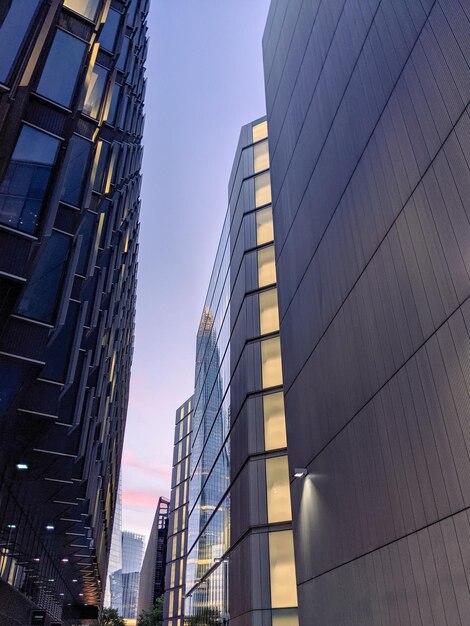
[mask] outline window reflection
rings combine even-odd
[[[263,335],[269,333],[274,332],[279,330],[279,321],[278,306],[277,289],[271,289],[260,293],[259,294],[260,327],[260,334]]]
[[[118,106],[121,86],[115,82],[113,89],[109,111],[107,117],[107,121],[110,125],[114,125]]]
[[[65,202],[77,206],[80,204],[83,188],[84,178],[92,145],[90,141],[73,134],[68,147],[69,155],[66,174],[65,175],[63,190],[61,199]]]
[[[58,297],[62,284],[69,249],[70,239],[66,235],[53,231],[48,241],[42,244],[39,260],[29,281],[26,286],[16,312],[20,315],[48,323],[52,323]]]
[[[273,241],[274,237],[273,225],[272,212],[272,207],[270,206],[256,212],[256,242],[257,246]]]
[[[271,605],[273,609],[287,607],[297,607],[297,594],[293,539],[293,534],[291,530],[283,531],[269,533],[270,576],[271,586]]]
[[[86,48],[86,44],[77,38],[59,29],[56,33],[50,50],[37,88],[37,92],[55,102],[67,107],[71,105],[72,100],[82,62]]]
[[[271,192],[270,175],[268,171],[255,177],[255,206],[258,207],[271,203]]]
[[[254,173],[260,172],[269,168],[269,156],[268,141],[264,141],[259,143],[258,143],[253,146],[254,156]]]
[[[28,233],[35,233],[38,224],[40,213],[49,180],[52,167],[55,162],[60,142],[58,139],[24,124],[21,131],[4,178],[0,186],[0,222]]]
[[[298,609],[278,609],[272,611],[272,626],[299,626],[298,615]]]
[[[262,380],[263,388],[274,387],[272,386],[282,385],[282,368],[281,361],[280,340],[278,336],[273,338],[261,341],[261,352]]]
[[[267,502],[268,514],[268,523],[273,523],[292,520],[290,493],[288,463],[287,455],[266,459]]]
[[[101,32],[99,38],[99,42],[102,47],[108,51],[113,52],[115,46],[120,23],[121,15],[118,11],[110,8]]]
[[[118,57],[117,66],[116,64],[118,70],[124,71],[126,66],[127,57],[129,49],[130,44],[130,40],[128,37],[124,37],[121,50]]]
[[[100,0],[64,0],[64,6],[71,9],[76,12],[93,21],[95,19],[97,10]]]
[[[14,0],[14,2],[3,0],[0,3],[0,82],[6,83],[10,72],[21,48],[25,36],[41,0]]]
[[[284,400],[282,391],[277,393],[271,394],[263,396],[264,433],[265,437],[265,449],[269,450],[286,447],[287,446],[284,406]]]
[[[90,116],[90,117],[97,118],[99,114],[107,81],[107,70],[99,65],[95,65],[93,69],[83,107],[83,113]]]
[[[263,139],[267,138],[268,132],[267,122],[266,120],[258,124],[252,126],[252,139],[254,143]]]
[[[258,269],[258,287],[263,287],[272,284],[276,282],[276,274],[275,261],[274,246],[268,246],[257,251]]]

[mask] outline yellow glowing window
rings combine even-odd
[[[178,609],[177,613],[178,615],[182,613],[182,590],[181,587],[178,591],[178,601],[177,603]]]
[[[171,565],[170,578],[170,587],[174,587],[175,585],[175,578],[176,568],[176,564],[174,561]]]
[[[295,565],[293,539],[293,534],[291,530],[283,531],[269,533],[270,574],[271,588],[271,605],[273,609],[287,607],[297,607],[297,595]]]
[[[94,20],[98,6],[100,0],[65,0],[64,5],[65,6],[86,17],[92,20]]]
[[[184,483],[183,490],[183,503],[186,503],[187,499],[187,491],[188,483],[187,479]]]
[[[279,321],[278,306],[277,289],[270,289],[259,294],[260,329],[260,334],[263,335],[269,333],[274,332],[279,330]]]
[[[253,147],[254,153],[254,173],[260,172],[269,168],[269,156],[268,141],[265,141],[258,143]]]
[[[188,401],[187,409],[188,413],[191,411],[191,400]]]
[[[181,527],[182,529],[185,528],[186,522],[186,507],[183,507],[181,510]]]
[[[257,251],[258,271],[258,285],[260,288],[271,284],[276,283],[275,255],[273,245],[261,249]]]
[[[292,519],[290,493],[288,463],[287,456],[280,456],[266,459],[267,502],[268,508],[268,523],[274,523],[284,521],[288,521]]]
[[[293,608],[294,609],[288,609],[274,610],[272,613],[272,626],[299,626],[298,615],[298,610]]]
[[[255,206],[258,207],[271,203],[271,190],[270,175],[268,171],[255,177]]]
[[[170,594],[169,602],[168,615],[169,617],[173,617],[174,611],[174,597],[176,594],[177,593],[172,591]]]
[[[181,478],[181,473],[182,465],[181,463],[176,466],[176,479],[175,481],[177,485],[180,482]]]
[[[177,545],[177,536],[175,536],[173,537],[172,550],[172,559],[170,560],[174,560],[176,559]]]
[[[265,439],[265,449],[268,450],[287,447],[285,419],[283,392],[276,393],[263,396],[264,431]]]
[[[256,242],[257,246],[273,241],[274,237],[273,226],[272,212],[272,208],[273,207],[269,206],[256,212]]]
[[[181,407],[180,412],[180,418],[181,420],[184,416],[184,407],[185,406]]]
[[[266,122],[266,120],[262,122],[253,126],[252,127],[252,137],[253,143],[254,143],[263,139],[267,138],[268,134],[267,120]]]
[[[179,580],[179,585],[182,586],[183,584],[183,561],[180,561],[180,565]]]
[[[182,458],[183,454],[183,447],[184,443],[182,440],[178,445],[178,462],[180,462]]]
[[[261,352],[262,380],[263,388],[273,387],[282,384],[282,370],[281,359],[280,342],[279,337],[276,337],[261,341]]]

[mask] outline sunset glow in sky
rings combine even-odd
[[[196,333],[226,208],[228,180],[241,126],[265,114],[261,41],[270,0],[152,0],[148,23],[150,43],[147,67],[146,120],[145,129],[136,336],[123,462],[123,528],[148,536],[159,495],[169,496],[172,459],[175,410],[192,394]]]

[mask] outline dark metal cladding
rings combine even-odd
[[[300,625],[469,624],[470,388],[470,185],[470,5],[460,0],[327,0],[295,1],[273,0],[263,40],[270,149],[286,411],[290,467],[308,468],[307,477],[294,481],[292,490]]]
[[[100,604],[106,575],[126,416],[133,343],[139,221],[139,199],[148,0],[49,0],[16,0],[1,3],[0,17],[0,624],[28,623],[31,608],[45,609],[51,619],[61,620],[64,606],[70,619],[93,617],[91,607]]]

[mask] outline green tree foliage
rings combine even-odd
[[[98,617],[97,626],[125,626],[124,619],[121,617],[116,609],[108,608],[103,608],[100,612]]]
[[[163,608],[164,596],[160,595],[156,600],[153,608],[149,611],[142,611],[138,618],[137,626],[162,626],[163,622]]]
[[[218,610],[213,607],[208,607],[208,608],[201,610],[198,615],[194,615],[186,618],[185,623],[188,626],[221,626],[223,623],[223,621]]]

